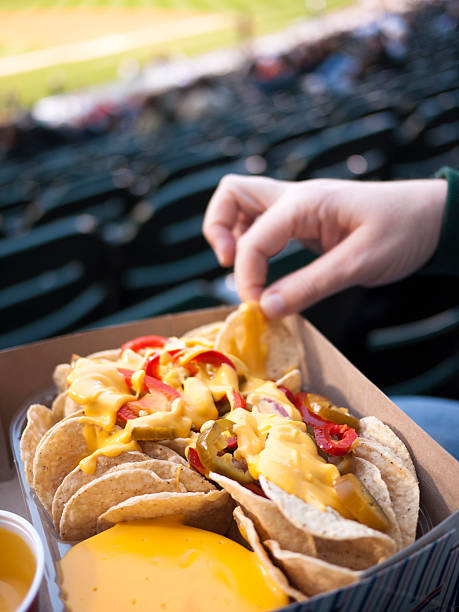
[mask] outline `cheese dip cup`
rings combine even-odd
[[[44,550],[40,537],[32,525],[24,518],[11,512],[0,510],[0,547],[1,551],[0,568],[0,609],[9,612],[21,612],[38,611],[38,596],[44,570]]]

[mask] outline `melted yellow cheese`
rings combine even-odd
[[[109,456],[113,457],[127,451],[141,451],[139,444],[133,440],[126,442],[121,439],[122,429],[109,430],[109,431],[98,426],[98,422],[90,417],[80,417],[79,421],[85,424],[83,432],[89,453],[86,457],[81,460],[79,464],[80,469],[86,473],[91,474],[95,472],[97,465],[97,457],[101,455]]]
[[[265,338],[267,326],[266,320],[257,303],[255,302],[248,302],[239,306],[239,311],[243,313],[243,325],[236,327],[234,336],[229,340],[228,352],[236,357],[245,363],[251,375],[257,377],[266,378],[266,360],[268,353],[268,346]]]
[[[302,421],[289,419],[278,415],[259,413],[255,408],[252,414],[240,408],[225,416],[235,423],[234,431],[238,438],[238,447],[234,454],[237,459],[245,459],[252,477],[256,480],[262,475],[285,491],[298,497],[322,510],[328,505],[347,518],[351,517],[334,492],[334,483],[340,475],[335,465],[327,462],[319,455],[315,443],[306,432],[306,426]]]
[[[68,608],[74,612],[128,610],[139,612],[259,612],[276,609],[287,604],[289,600],[268,574],[256,555],[233,541],[211,532],[185,526],[171,519],[158,519],[122,523],[74,546],[60,562],[63,590]]]
[[[262,381],[261,385],[256,386],[255,390],[247,395],[247,403],[258,408],[259,412],[266,412],[277,413],[297,421],[302,421],[301,415],[294,405],[288,399],[283,391],[276,386],[276,383],[269,381]],[[278,413],[278,407],[282,412]]]
[[[211,391],[207,385],[198,377],[191,376],[185,380],[184,385],[183,397],[186,405],[192,407],[192,416],[193,426],[198,429],[208,420],[215,420],[218,416],[218,412],[213,399]]]
[[[127,422],[125,427],[120,433],[120,441],[127,443],[131,442],[135,428],[142,428],[154,430],[160,428],[171,429],[170,433],[166,433],[162,439],[181,437],[188,437],[192,424],[192,419],[188,413],[188,408],[182,398],[178,398],[172,402],[170,411],[159,411],[135,419],[131,419]]]
[[[18,609],[21,603],[26,596],[33,580],[36,566],[35,557],[24,540],[17,534],[5,528],[0,527],[0,612],[13,612]]]
[[[123,404],[136,398],[130,392],[123,376],[118,370],[117,362],[85,358],[80,358],[76,362],[68,377],[69,386],[68,393],[73,400],[84,407],[86,415],[97,419],[102,427],[111,427],[115,425],[117,412]]]

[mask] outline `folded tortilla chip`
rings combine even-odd
[[[207,492],[217,489],[214,485],[200,474],[190,468],[168,460],[151,459],[147,457],[140,465],[132,466],[150,470],[156,474],[159,478],[167,480],[174,479],[185,487],[186,491],[191,492]],[[130,464],[124,464],[113,469],[115,470],[124,469]]]
[[[263,490],[268,497],[273,500],[286,519],[290,521],[297,528],[314,537],[319,557],[331,563],[357,570],[365,569],[382,561],[393,554],[396,549],[395,541],[387,535],[366,526],[356,521],[346,519],[333,509],[328,507],[323,511],[293,495],[287,493],[262,476],[259,480]]]
[[[367,460],[357,457],[353,457],[353,472],[376,501],[386,516],[389,526],[385,533],[394,539],[396,546],[399,551],[402,546],[402,541],[400,528],[394,512],[388,489],[381,476],[379,469]]]
[[[71,365],[67,363],[63,363],[57,365],[54,370],[53,375],[53,381],[57,388],[59,392],[64,392],[67,388],[67,377],[71,370]]]
[[[317,553],[314,538],[303,530],[297,528],[288,520],[284,516],[273,501],[254,493],[236,481],[215,473],[210,473],[209,477],[223,487],[243,509],[245,514],[254,522],[257,532],[262,539],[276,539],[282,547],[316,557]]]
[[[387,447],[394,455],[398,457],[406,469],[411,473],[414,478],[417,478],[415,468],[408,450],[404,444],[390,428],[377,418],[372,416],[360,418],[360,435],[368,439],[372,439]]]
[[[283,321],[267,321],[259,343],[266,345],[267,351],[265,366],[266,378],[270,380],[277,380],[293,369],[299,369],[300,359],[297,341]],[[250,304],[245,304],[228,316],[218,334],[215,343],[215,349],[230,354],[234,345],[238,345],[247,332],[245,315],[243,309],[254,307]]]
[[[20,452],[21,458],[24,463],[25,474],[27,482],[31,487],[33,484],[33,460],[39,443],[48,430],[55,424],[56,418],[53,412],[48,408],[41,404],[33,404],[28,408],[27,415],[27,424],[20,441]]]
[[[253,523],[244,513],[239,505],[234,510],[233,515],[237,523],[239,529],[241,533],[258,557],[264,566],[267,572],[277,584],[280,589],[288,596],[296,601],[302,601],[307,599],[306,595],[296,589],[291,587],[282,571],[271,562],[260,540]]]
[[[232,512],[234,505],[229,495],[224,491],[213,490],[207,493],[200,492],[192,493],[158,493],[138,495],[125,500],[110,508],[101,515],[98,520],[98,529],[102,530],[122,521],[173,516],[182,516],[186,524],[223,534],[227,532],[232,518]]]
[[[403,464],[400,459],[386,447],[374,440],[359,437],[359,443],[354,450],[355,457],[360,457],[367,460],[379,469],[382,479],[386,483],[392,503],[393,509],[401,531],[402,546],[407,546],[415,540],[419,506],[419,488],[417,480]]]
[[[174,450],[158,442],[154,442],[151,440],[140,440],[139,443],[142,448],[142,451],[152,459],[164,459],[167,461],[172,461],[181,465],[188,467],[188,461],[182,457]]]
[[[79,416],[59,421],[49,430],[42,439],[37,448],[33,463],[33,484],[35,491],[47,512],[51,514],[53,497],[57,489],[64,478],[79,462],[88,452],[86,440],[83,434],[84,425],[80,421]]]
[[[200,326],[189,331],[185,333],[182,337],[184,339],[195,341],[198,343],[208,344],[212,347],[214,345],[218,334],[220,331],[225,321],[218,321],[216,322]]]
[[[105,511],[126,499],[149,492],[153,493],[176,490],[177,484],[175,480],[168,481],[160,479],[157,475],[140,467],[106,473],[96,479],[81,487],[68,501],[64,506],[60,523],[60,534],[62,539],[74,541],[87,538],[97,533],[97,520]]]
[[[360,577],[361,573],[341,566],[334,565],[323,560],[307,556],[287,550],[282,550],[277,541],[273,540],[269,540],[262,543],[267,547],[275,561],[279,564],[293,584],[304,593],[309,596],[313,596],[334,589],[344,587],[357,581]]]
[[[94,480],[114,467],[127,462],[132,466],[133,462],[143,462],[149,459],[148,455],[134,451],[129,451],[113,457],[102,455],[96,456],[96,470],[92,473],[87,473],[81,470],[78,464],[70,473],[68,473],[60,484],[55,493],[52,504],[52,518],[57,531],[59,531],[60,521],[64,507],[68,500],[83,486]]]

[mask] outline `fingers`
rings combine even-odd
[[[235,278],[238,292],[241,300],[256,300],[260,297],[266,281],[268,262],[269,258],[283,250],[291,239],[296,238],[309,242],[316,243],[320,236],[317,211],[320,201],[314,189],[310,189],[301,194],[301,199],[297,198],[299,194],[287,189],[283,194],[273,205],[254,221],[250,228],[238,241],[235,262]]]
[[[371,246],[367,248],[363,228],[359,228],[335,247],[304,268],[298,270],[274,283],[260,295],[260,306],[268,318],[275,319],[303,310],[326,297],[353,285],[359,284],[366,273],[367,266],[367,254]]]
[[[265,177],[249,177],[237,175],[228,175],[223,178],[211,199],[207,208],[203,225],[203,232],[205,237],[214,250],[221,265],[226,266],[232,265],[235,257],[236,241],[242,230],[246,229],[254,219],[275,202],[285,188],[286,183]],[[240,224],[241,214],[244,219],[244,224]]]

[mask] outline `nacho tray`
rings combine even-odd
[[[292,317],[289,322],[302,347],[302,365],[304,386],[312,391],[326,395],[340,405],[347,405],[360,417],[374,414],[390,425],[408,447],[415,463],[421,490],[421,511],[416,542],[380,564],[367,570],[359,583],[320,595],[300,604],[292,604],[285,609],[294,612],[341,610],[351,612],[356,609],[374,612],[393,610],[452,610],[459,559],[459,490],[450,484],[459,482],[459,463],[404,414],[366,378],[310,324],[299,317]],[[26,481],[19,450],[19,440],[24,427],[27,407],[34,402],[41,402],[49,406],[56,390],[50,386],[54,366],[58,363],[68,361],[72,353],[83,354],[118,346],[130,338],[147,333],[159,333],[163,335],[180,335],[193,327],[224,318],[232,308],[225,307],[157,318],[115,327],[74,334],[0,352],[0,371],[5,373],[0,380],[1,397],[13,398],[6,411],[2,405],[1,415],[4,431],[10,431],[10,451],[18,472],[13,484],[20,487],[25,504],[25,512],[17,511],[28,516],[44,541],[46,553],[45,574],[40,597],[40,610],[65,611],[60,595],[57,563],[72,545],[57,538],[52,522]],[[7,488],[2,484],[0,471],[0,508]]]

